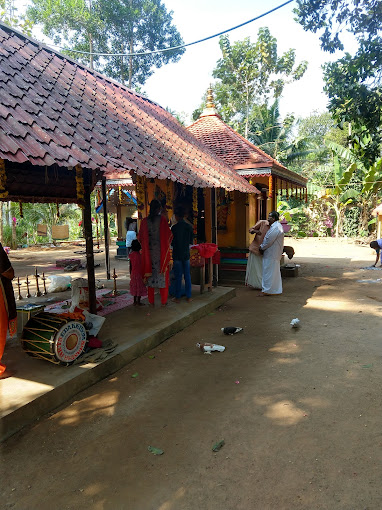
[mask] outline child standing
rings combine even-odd
[[[143,277],[142,260],[140,250],[141,250],[141,246],[140,242],[136,239],[134,239],[131,244],[131,251],[129,256],[130,264],[130,294],[134,296],[134,306],[143,306],[145,303],[141,303],[141,297],[147,296],[147,289],[143,281]]]

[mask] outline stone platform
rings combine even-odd
[[[136,307],[131,306],[108,315],[99,335],[100,340],[104,342],[111,341],[119,345],[106,359],[97,363],[85,363],[67,367],[54,365],[50,362],[29,357],[23,350],[19,342],[12,342],[6,348],[4,362],[9,368],[17,371],[15,376],[0,381],[0,441],[4,440],[27,425],[37,420],[45,414],[54,410],[76,394],[120,369],[134,359],[145,353],[235,296],[235,289],[227,287],[215,287],[212,292],[200,293],[197,286],[193,290],[193,301],[189,303],[182,301],[179,305],[171,302],[164,308],[158,304],[154,309],[148,306]]]

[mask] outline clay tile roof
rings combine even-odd
[[[79,163],[85,168],[102,171],[106,173],[133,172],[143,176],[167,179],[199,187],[218,187],[256,194],[256,189],[179,124],[173,116],[157,104],[96,72],[88,69],[0,23],[0,158],[16,164],[28,162],[34,165],[68,167]]]
[[[220,117],[214,108],[207,108],[196,122],[187,128],[196,138],[208,147],[220,158],[242,175],[250,176],[261,175],[275,175],[299,185],[306,186],[307,179],[288,169],[276,160],[257,147],[227,125]]]

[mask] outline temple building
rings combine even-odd
[[[238,174],[246,178],[261,193],[248,195],[237,191],[228,192],[223,189],[217,190],[217,227],[219,248],[222,253],[222,269],[244,271],[248,247],[253,237],[248,231],[258,220],[267,218],[270,211],[277,210],[277,198],[283,196],[288,199],[291,195],[306,201],[306,191],[307,179],[287,168],[236,132],[222,120],[215,106],[211,89],[208,90],[206,107],[197,121],[187,128],[195,137],[212,151]]]

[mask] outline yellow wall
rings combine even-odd
[[[250,228],[255,225],[255,224],[258,220],[257,215],[257,199],[255,194],[250,194],[248,197],[248,205],[249,203],[247,210],[248,211],[247,216],[246,241],[246,246],[248,247],[250,243],[251,243],[253,239],[253,235],[249,233],[249,228]]]
[[[257,206],[256,199],[253,195],[249,195],[238,191],[233,192],[234,201],[230,203],[229,212],[227,219],[227,231],[218,230],[218,245],[221,247],[231,247],[244,249],[248,247],[249,243],[249,228],[255,224],[257,220]]]

